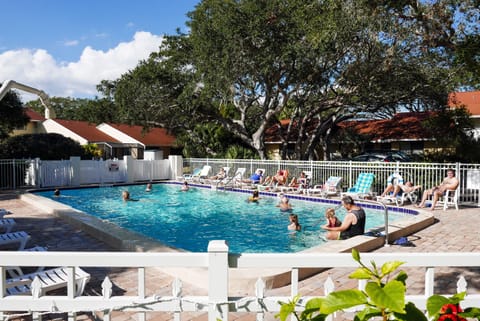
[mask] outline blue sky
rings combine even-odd
[[[140,0],[136,1],[126,0],[17,0],[15,1],[2,1],[2,16],[0,23],[0,82],[10,79],[43,90],[51,96],[90,97],[98,95],[94,87],[103,79],[116,79],[123,73],[135,67],[139,60],[147,58],[149,53],[156,50],[162,41],[162,36],[166,34],[174,34],[178,27],[186,33],[187,12],[192,11],[200,0]],[[24,101],[37,98],[21,93]]]

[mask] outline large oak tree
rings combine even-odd
[[[471,48],[478,36],[478,16],[474,15],[478,1],[464,1],[442,0],[430,2],[409,1],[265,0],[203,0],[189,15],[190,33],[169,36],[160,50],[116,81],[103,83],[103,91],[109,93],[119,107],[122,119],[147,126],[164,125],[178,135],[184,135],[200,145],[194,130],[203,124],[219,125],[237,140],[257,151],[260,158],[267,158],[264,141],[265,130],[278,123],[281,118],[290,118],[290,124],[283,133],[282,158],[286,157],[288,142],[295,140],[295,159],[310,159],[324,157],[317,150],[325,149],[335,124],[342,120],[356,117],[389,116],[400,108],[410,110],[441,109],[446,106],[447,94],[458,86],[459,79],[465,80],[465,56],[459,48]]]

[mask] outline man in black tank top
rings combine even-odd
[[[326,235],[327,239],[334,240],[347,239],[354,236],[359,235],[363,235],[365,230],[365,222],[366,216],[364,210],[359,206],[355,204],[353,198],[349,196],[342,197],[342,203],[343,207],[347,210],[347,214],[344,219],[340,227],[332,227],[324,226],[322,227],[328,231]]]

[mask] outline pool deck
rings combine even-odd
[[[16,219],[17,225],[17,230],[26,230],[32,237],[28,245],[39,245],[48,247],[49,251],[119,251],[119,248],[111,245],[110,240],[101,240],[93,237],[83,229],[65,219],[61,219],[49,211],[47,207],[38,206],[20,199],[20,195],[14,192],[2,191],[0,195],[0,208],[6,208],[13,213],[5,217]],[[459,211],[452,209],[445,211],[438,209],[434,211],[421,211],[433,215],[434,223],[414,232],[407,237],[412,243],[411,247],[394,246],[376,248],[373,252],[480,252],[480,235],[478,228],[480,221],[480,209],[476,207],[468,207],[462,206]],[[307,278],[299,283],[299,292],[303,295],[322,295],[323,284],[328,276],[332,277],[337,287],[353,287],[355,283],[346,276],[352,271],[346,269],[332,269]],[[478,278],[479,271],[475,269],[464,270],[456,268],[446,268],[436,271],[437,278],[445,274],[446,279],[439,283],[438,288],[440,292],[453,292],[456,287],[456,278],[460,272],[469,280],[469,288],[474,292],[480,292],[480,283],[471,281]],[[115,294],[120,295],[124,293],[135,293],[137,273],[135,269],[108,270],[108,274],[115,286]],[[160,273],[153,269],[147,269],[148,288],[146,293],[155,293],[161,295],[170,295],[173,278],[170,274]],[[423,270],[407,269],[409,294],[418,294],[423,290],[424,276]],[[99,269],[89,269],[92,279],[87,286],[85,295],[99,295],[101,291],[101,283],[107,271]],[[184,286],[184,294],[194,293],[198,295],[206,295],[206,290],[200,285],[186,282]],[[207,319],[206,313],[182,313],[182,320],[193,320],[198,321]],[[283,286],[266,291],[272,295],[290,295],[290,286]],[[255,320],[255,315],[230,313],[229,320]],[[172,318],[168,313],[151,313],[147,318],[151,320],[168,320]],[[115,312],[112,318],[116,320],[136,320],[136,317],[126,313]],[[82,317],[86,320],[93,320],[94,316],[85,313]],[[266,320],[275,320],[273,314],[264,316]],[[51,316],[57,319],[59,315]],[[139,245],[135,244],[133,248]]]

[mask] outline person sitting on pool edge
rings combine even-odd
[[[355,204],[353,198],[350,196],[344,196],[342,199],[342,203],[343,207],[348,211],[341,225],[337,227],[330,227],[327,225],[321,227],[328,231],[326,237],[327,239],[332,240],[342,240],[350,238],[359,235],[363,235],[365,231],[365,227],[366,215],[364,210],[359,206]]]

